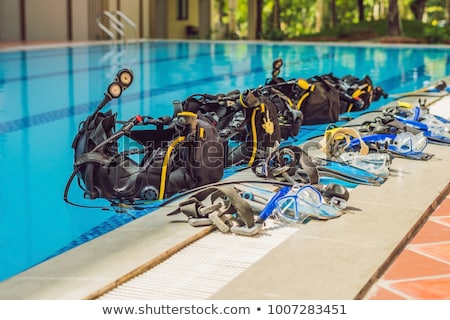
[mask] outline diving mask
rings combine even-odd
[[[433,136],[440,136],[445,137],[450,139],[450,124],[439,120],[431,115],[429,115],[425,117],[424,118],[421,122],[427,125],[428,129]]]
[[[294,185],[288,193],[276,200],[276,214],[280,221],[291,224],[294,223],[303,223],[309,218],[313,218],[323,220],[334,218],[339,216],[343,213],[341,210],[333,206],[323,203],[323,199],[321,193],[311,185],[298,186]]]
[[[415,134],[408,132],[402,132],[397,134],[394,140],[394,144],[397,150],[396,151],[402,154],[416,153],[420,153],[424,150],[427,145],[427,139],[422,132]]]

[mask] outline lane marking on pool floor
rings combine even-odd
[[[271,251],[299,229],[278,224],[270,220],[266,222],[265,228],[257,235],[252,237],[240,236],[229,233],[223,233],[219,231],[215,231],[187,246],[153,268],[120,285],[99,297],[98,300],[157,299],[207,299],[236,277],[254,263]]]

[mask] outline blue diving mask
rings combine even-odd
[[[427,144],[427,138],[422,132],[415,134],[408,132],[401,132],[396,135],[393,142],[397,152],[402,154],[421,153],[426,148]]]
[[[280,221],[291,224],[294,223],[303,223],[309,218],[322,220],[326,220],[338,217],[344,212],[335,206],[329,205],[323,202],[323,198],[320,192],[311,185],[298,186],[294,185],[288,193],[276,200],[276,214]]]
[[[430,115],[426,115],[421,122],[422,123],[427,125],[428,130],[432,136],[439,136],[443,137],[447,139],[450,139],[450,123],[443,121],[437,117]]]

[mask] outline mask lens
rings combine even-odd
[[[297,207],[296,200],[295,196],[288,196],[282,198],[277,201],[277,213],[286,219],[293,222],[297,222]]]
[[[296,190],[294,186],[289,194],[281,198],[276,202],[277,210],[277,214],[280,219],[287,222],[292,223],[302,222],[309,216],[318,214],[318,209],[322,204],[322,196],[318,190],[308,185]]]
[[[403,132],[398,134],[395,141],[397,148],[400,153],[421,152],[424,150],[427,145],[427,138],[422,134],[424,133],[413,134],[410,132]]]
[[[413,136],[412,149],[415,152],[422,152],[425,148],[427,145],[427,138],[422,134],[424,133],[420,133]]]
[[[322,197],[319,191],[310,186],[303,186],[298,192],[298,197],[303,201],[314,207],[320,207],[322,203]]]
[[[407,132],[402,132],[397,135],[395,139],[395,143],[397,147],[398,152],[403,153],[408,153],[412,151],[412,144],[413,136],[411,133]]]

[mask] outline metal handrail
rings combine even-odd
[[[135,35],[135,39],[138,39],[138,31],[137,26],[134,22],[133,20],[132,20],[121,11],[116,11],[116,15],[118,16],[126,22],[134,31]]]
[[[115,31],[119,36],[119,38],[124,38],[125,42],[127,41],[126,34],[126,28],[125,24],[121,22],[118,18],[119,17],[122,19],[134,30],[136,39],[138,34],[136,24],[127,16],[121,11],[117,11],[114,13],[105,10],[97,15],[96,19],[97,25],[100,29],[104,31],[112,40],[116,40],[116,34],[112,31]],[[109,20],[109,28],[102,23],[101,18],[102,15],[106,16]]]
[[[102,23],[100,19],[101,15],[102,14],[98,14],[96,18],[97,26],[107,34],[111,39],[111,40],[115,40],[116,38],[115,34]]]

